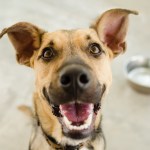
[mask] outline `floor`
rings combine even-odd
[[[0,0],[0,30],[17,22],[22,21],[26,21],[31,22],[47,30],[51,31],[63,28],[71,29],[72,28],[82,28],[87,27],[94,18],[99,14],[108,9],[118,7],[138,10],[140,14],[139,16],[130,16],[130,24],[127,38],[128,48],[126,54],[122,55],[114,60],[112,63],[113,80],[113,84],[108,96],[106,98],[103,105],[103,127],[107,143],[107,150],[150,150],[150,95],[146,95],[138,93],[131,88],[129,86],[125,78],[123,71],[125,62],[133,55],[143,55],[150,56],[150,43],[149,45],[150,34],[149,30],[150,24],[150,3],[146,0],[121,0],[123,1],[115,0],[108,0],[110,1],[102,0],[62,0],[64,1],[56,0],[30,0],[22,1],[18,0],[4,1]],[[0,115],[0,150],[27,150],[29,137],[31,130],[31,125],[27,118],[22,113],[17,110],[17,105],[24,104],[31,105],[32,93],[34,86],[34,74],[31,69],[17,64],[15,58],[15,57],[13,48],[6,36],[0,40]]]

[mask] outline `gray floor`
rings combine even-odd
[[[150,95],[145,95],[137,93],[128,86],[123,73],[123,63],[130,57],[134,55],[150,55],[150,10],[150,5],[148,0],[121,0],[123,1],[115,0],[62,0],[28,0],[24,1],[18,0],[0,0],[0,30],[17,22],[22,21],[27,21],[35,24],[50,31],[56,30],[62,28],[82,28],[87,27],[96,16],[105,10],[117,7],[139,10],[140,14],[139,16],[130,16],[130,23],[129,32],[127,37],[128,45],[127,53],[115,59],[112,64],[113,78],[113,84],[110,92],[103,105],[103,126],[107,142],[107,150],[150,150]],[[31,104],[32,94],[34,87],[34,76],[32,70],[23,66],[20,66],[16,63],[13,49],[6,36],[0,40],[0,150],[27,150],[28,141],[31,129],[30,123],[26,117],[15,108],[21,104]]]

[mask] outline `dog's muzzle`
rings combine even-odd
[[[52,85],[47,92],[45,88],[43,92],[44,94],[48,100],[51,106],[52,106],[53,114],[58,117],[59,120],[62,125],[63,133],[68,137],[75,139],[82,139],[87,137],[93,133],[95,120],[97,113],[100,108],[100,100],[105,90],[105,86],[98,83],[92,74],[90,69],[86,66],[78,64],[70,64],[61,68],[55,84],[57,84],[57,89],[55,89]]]

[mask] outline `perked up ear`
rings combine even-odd
[[[30,59],[32,56],[34,52],[34,50],[36,50],[40,47],[41,37],[44,32],[44,31],[33,25],[29,23],[25,22],[20,22],[8,28],[3,29],[3,30],[0,34],[0,38],[5,34],[7,33],[10,40],[16,50],[16,56],[19,63],[22,64],[29,66],[30,66]]]
[[[98,34],[98,35],[100,39],[106,46],[110,48],[112,52],[114,57],[121,53],[125,51],[126,47],[126,44],[125,39],[127,31],[128,25],[128,16],[129,14],[133,14],[137,15],[138,13],[139,12],[123,9],[112,9],[103,13],[96,21],[91,27],[92,28],[94,28]]]

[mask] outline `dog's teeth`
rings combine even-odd
[[[92,122],[92,120],[93,114],[91,113],[88,118],[85,122],[86,126],[87,124],[89,127]]]
[[[71,125],[71,123],[67,118],[66,116],[63,117],[65,123],[67,124],[65,125]]]
[[[60,109],[63,116],[63,120],[66,126],[69,130],[79,130],[77,131],[83,130],[89,128],[92,122],[93,112],[93,108],[94,108],[93,104],[91,104],[89,110],[90,115],[88,116],[87,120],[85,120],[83,125],[78,126],[72,125],[72,122],[68,120],[68,118],[64,115],[65,113],[62,109],[61,105],[60,108]]]
[[[91,126],[93,114],[91,113],[88,118],[84,123],[83,125],[78,126],[72,125],[72,121],[71,123],[66,116],[63,116],[64,123],[65,123],[67,128],[70,130],[79,130],[77,131],[83,130],[89,128],[90,124]]]

